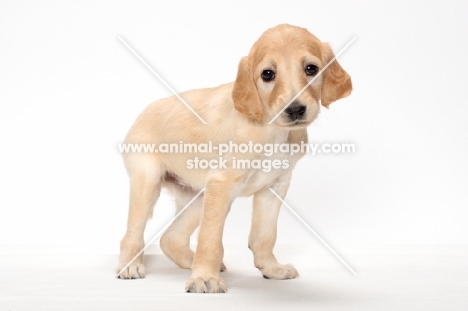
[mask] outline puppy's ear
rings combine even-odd
[[[324,76],[323,81],[321,96],[321,102],[323,106],[328,107],[333,102],[339,99],[346,97],[351,94],[352,88],[352,83],[351,78],[347,72],[340,66],[336,59],[335,59],[323,73]],[[326,65],[329,62],[333,59],[334,55],[329,45],[324,43],[324,61]]]
[[[263,110],[261,101],[254,81],[252,72],[250,67],[248,63],[248,58],[244,56],[239,63],[237,76],[235,81],[232,93],[232,97],[235,108],[241,113],[245,115],[256,119],[260,121],[263,117]]]

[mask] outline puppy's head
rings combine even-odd
[[[285,128],[296,128],[308,126],[318,115],[320,108],[320,103],[327,108],[332,102],[349,95],[352,89],[351,79],[335,59],[319,76],[318,74],[334,57],[332,50],[327,44],[323,43],[305,29],[289,25],[280,25],[266,31],[253,46],[248,56],[243,58],[240,62],[237,76],[234,86],[232,96],[235,107],[241,113],[260,121],[264,120],[268,122],[278,115],[274,122],[277,126]],[[311,80],[315,80],[308,86]]]

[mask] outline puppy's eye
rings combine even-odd
[[[310,76],[313,76],[317,74],[318,72],[319,71],[317,66],[313,65],[308,65],[305,69],[306,74]]]
[[[273,80],[275,77],[275,72],[272,70],[264,70],[261,75],[262,79],[266,82]]]

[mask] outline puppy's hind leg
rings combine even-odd
[[[190,237],[200,224],[203,211],[203,195],[201,195],[190,204],[187,208],[171,225],[160,239],[160,246],[164,253],[180,267],[186,269],[190,269],[191,268],[194,256],[194,252],[190,247]],[[175,197],[177,214],[193,199],[196,194],[196,192],[184,190],[180,187],[175,186],[170,188]],[[227,268],[223,263],[220,270],[223,271]]]
[[[190,269],[192,264],[194,253],[190,248],[190,237],[199,225],[202,214],[203,206],[203,195],[201,195],[190,204],[187,208],[171,225],[163,235],[160,240],[160,245],[163,252],[181,268]],[[195,194],[192,196],[182,190],[177,189],[172,191],[175,197],[176,206],[177,214],[188,204]]]
[[[142,263],[143,253],[134,259],[134,258],[144,247],[144,232],[148,219],[151,217],[153,208],[160,194],[161,186],[161,170],[156,160],[148,155],[138,154],[132,154],[124,158],[128,172],[130,181],[130,203],[126,233],[120,244],[120,249],[119,264],[117,268],[117,273],[119,278],[126,279],[145,278],[145,269]]]

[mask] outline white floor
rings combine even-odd
[[[367,248],[341,249],[345,259],[357,272],[359,276],[354,276],[329,253],[312,253],[305,247],[277,247],[277,257],[294,263],[301,275],[298,279],[283,281],[267,280],[253,267],[251,253],[246,249],[239,247],[226,250],[225,260],[228,270],[222,274],[228,288],[228,294],[189,294],[184,292],[184,285],[191,271],[179,269],[163,255],[146,255],[147,278],[139,280],[122,280],[115,278],[114,270],[118,255],[16,255],[0,250],[0,264],[3,268],[0,279],[0,310],[180,310],[184,309],[203,310],[407,310],[468,310],[468,247],[419,247]]]

